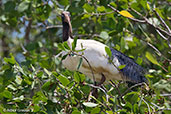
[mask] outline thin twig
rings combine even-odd
[[[171,94],[160,94],[159,96],[166,97],[170,97],[171,95]],[[156,95],[154,94],[153,97],[158,96]]]
[[[171,60],[164,56],[165,55],[161,53],[155,46],[150,43],[146,41],[142,38],[140,38],[142,37],[138,35],[133,33],[130,31],[127,30],[125,31],[136,37],[143,41],[149,46],[157,52],[157,55],[161,56],[160,55],[165,58],[168,62],[171,62]]]
[[[132,20],[136,22],[142,23],[146,23],[146,21],[145,20],[141,20],[133,18],[127,17],[127,18]],[[108,3],[108,7],[109,7],[115,11],[115,12],[119,13],[120,11],[116,9],[109,4]]]
[[[150,107],[148,103],[143,99],[142,99],[147,106],[148,108],[148,114],[151,114]]]
[[[126,103],[124,99],[122,97],[120,91],[116,85],[111,79],[110,81],[112,86],[115,87],[118,92],[119,96],[118,98],[122,98],[120,99],[124,102],[122,103]]]
[[[157,30],[159,30],[159,31],[164,33],[168,36],[171,37],[171,34],[164,30],[156,26],[148,21],[148,19],[141,14],[135,10],[131,8],[132,12],[133,11],[143,18],[145,20],[141,20],[133,18],[127,17],[129,19],[135,22],[144,23],[146,23],[153,27]],[[116,12],[119,13],[119,10],[115,9],[115,8],[108,4],[108,6]],[[162,38],[163,38],[163,37],[162,36]],[[166,40],[166,39],[165,38],[165,40]],[[167,40],[168,40],[168,39],[167,38]]]
[[[95,77],[94,74],[93,69],[88,60],[85,56],[79,54],[72,51],[71,50],[72,53],[78,56],[80,56],[84,59],[85,59],[89,66],[91,70],[91,72],[93,76],[94,85],[96,85]]]
[[[159,106],[152,102],[151,102],[144,98],[144,100],[154,106],[160,110],[170,110],[171,112],[171,108],[164,108]]]
[[[157,32],[163,39],[168,40],[159,30],[156,30]]]
[[[146,23],[155,28],[155,29],[160,31],[161,32],[165,33],[167,36],[171,37],[171,34],[166,31],[162,29],[157,26],[156,26],[150,22],[149,21],[149,20],[140,13],[133,9],[133,8],[129,8],[133,11],[145,20],[145,24]],[[169,39],[164,39],[167,40]],[[163,38],[163,37],[162,36],[162,38]]]
[[[108,94],[106,92],[102,87],[98,86],[96,86],[92,84],[85,83],[85,85],[87,85],[94,88],[99,89],[103,92],[105,93],[106,97],[107,98],[108,98]]]
[[[143,82],[144,83],[139,83],[134,85],[129,88],[121,95],[119,96],[122,97],[123,96],[133,88],[144,84],[146,87],[147,85],[147,84]]]
[[[167,24],[165,22],[154,8],[153,10],[154,12],[159,19],[166,28],[171,35],[171,31]]]
[[[51,26],[46,26],[46,29],[58,28],[62,28],[62,25],[55,25]]]

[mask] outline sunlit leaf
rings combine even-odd
[[[6,58],[5,56],[4,60],[6,63],[15,64],[16,62],[16,61],[13,55],[12,54],[11,52],[10,54],[11,58]]]
[[[67,42],[64,42],[63,45],[67,50],[70,50],[70,47]]]
[[[61,85],[67,86],[70,82],[65,76],[59,75],[61,76],[58,76],[59,81],[63,84]]]
[[[77,110],[75,110],[71,113],[74,114],[81,114],[81,112]]]
[[[83,105],[87,107],[96,107],[98,104],[91,102],[84,102]]]
[[[22,12],[28,9],[29,5],[29,1],[24,1],[20,3],[18,7],[18,11],[21,12]]]
[[[126,65],[121,65],[117,68],[121,69],[125,68]]]
[[[47,82],[43,84],[42,89],[48,91],[46,90],[50,89],[50,85],[51,83],[52,82],[48,81]]]
[[[100,37],[105,39],[109,38],[109,36],[107,32],[106,31],[102,31],[100,34]]]
[[[106,52],[109,57],[113,56],[112,55],[112,53],[109,47],[106,46],[105,49]]]
[[[151,56],[153,55],[148,52],[147,51],[145,55],[148,60],[154,64],[159,65],[160,65],[157,61],[155,57]]]
[[[94,6],[90,6],[92,5],[85,3],[87,4],[84,4],[83,8],[88,12],[90,13],[94,11]]]
[[[97,11],[100,12],[104,12],[105,11],[105,7],[103,6],[99,6],[98,8],[97,6]]]
[[[132,18],[133,18],[135,17],[131,15],[128,11],[124,10],[123,10],[119,12],[122,16]]]
[[[10,99],[12,98],[12,96],[11,92],[7,91],[9,90],[4,90],[3,92],[3,96]]]

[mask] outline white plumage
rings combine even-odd
[[[93,79],[93,75],[94,73],[95,79],[95,81],[100,81],[102,77],[102,73],[105,76],[106,80],[106,81],[111,80],[120,80],[122,79],[121,75],[117,69],[117,68],[114,67],[116,66],[120,66],[119,62],[116,57],[115,59],[114,57],[113,62],[114,64],[115,62],[115,66],[112,64],[109,63],[108,56],[105,50],[106,45],[103,44],[94,40],[83,40],[79,39],[78,38],[76,47],[75,49],[77,50],[86,49],[82,52],[79,52],[80,56],[83,52],[84,54],[82,55],[89,61],[87,62],[84,58],[81,66],[78,70],[82,73],[89,77],[89,78]],[[68,69],[72,71],[76,71],[79,64],[80,60],[81,57],[77,55],[73,55],[75,56],[67,56],[65,60],[62,61],[62,64]],[[72,40],[69,36],[68,42],[67,40],[69,46],[71,46],[73,39]],[[88,63],[89,62],[92,68],[92,70],[90,67]],[[66,52],[62,52],[64,56],[66,53]],[[93,69],[93,74],[92,75],[92,71]]]
[[[134,62],[134,60],[128,57],[122,53],[116,50],[112,49],[111,50],[112,54],[112,58],[113,64],[110,63],[109,60],[108,56],[105,50],[106,45],[94,40],[86,40],[78,39],[77,42],[75,50],[80,50],[84,49],[84,51],[78,53],[81,55],[83,52],[83,55],[86,59],[86,61],[83,57],[83,62],[78,70],[93,80],[95,77],[95,81],[100,81],[98,82],[103,83],[104,81],[113,80],[121,80],[130,81],[135,83],[144,82],[147,80],[144,76],[144,69],[140,66]],[[62,12],[61,18],[62,16],[63,32],[63,41],[67,41],[67,42],[70,47],[71,48],[73,40],[72,35],[72,27],[70,21],[69,12]],[[79,56],[75,54],[74,56],[72,55],[68,55],[62,62],[65,68],[66,68],[72,71],[76,71],[80,61],[81,56]],[[125,65],[124,69],[118,70],[119,69],[117,68],[121,65]],[[62,52],[63,56],[67,54],[67,52],[63,51]],[[93,76],[94,73],[94,78]]]

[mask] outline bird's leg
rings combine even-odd
[[[92,93],[91,91],[89,95],[91,95],[95,97],[97,100],[98,96],[98,93],[97,88],[93,88],[92,91]],[[97,85],[97,83],[96,81],[94,85],[96,86],[100,86],[104,83],[106,79],[104,75],[102,73],[101,76],[102,74],[101,80]]]
[[[101,81],[99,82],[97,86],[101,86],[105,81],[106,79],[103,73],[101,73],[102,77],[101,76]]]

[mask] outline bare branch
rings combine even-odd
[[[116,85],[111,79],[110,81],[112,86],[115,87],[118,92],[119,96],[120,99],[121,97],[122,102],[125,103],[126,103],[124,99],[123,99],[120,91]]]
[[[124,96],[125,95],[133,88],[144,84],[146,86],[148,85],[145,83],[139,83],[137,84],[136,84],[127,89],[120,97]]]
[[[152,102],[151,102],[144,98],[144,100],[148,102],[150,104],[154,106],[160,110],[171,110],[171,108],[167,108],[161,107]]]
[[[62,25],[55,25],[51,26],[46,26],[46,29],[58,28],[62,28]]]
[[[151,114],[150,107],[148,103],[143,99],[142,99],[147,106],[148,108],[148,114]]]
[[[32,23],[32,19],[30,19],[27,27],[26,26],[26,30],[25,39],[28,44],[30,41],[29,36],[31,28]]]
[[[147,23],[149,25],[153,27],[157,30],[159,30],[159,31],[164,33],[165,34],[169,37],[171,37],[171,34],[164,30],[156,26],[148,21],[148,19],[135,10],[131,8],[132,12],[133,11],[143,18],[145,20],[134,19],[136,18],[132,18],[126,17],[129,19],[135,22],[143,23]],[[119,11],[110,5],[108,3],[108,6],[116,12],[119,13]],[[169,39],[168,37],[167,40]],[[162,36],[162,38],[163,38],[163,37]],[[166,39],[165,38],[165,40],[166,40]]]
[[[159,19],[166,28],[171,35],[171,31],[167,24],[165,22],[154,8],[153,10],[154,12]]]
[[[85,85],[87,85],[93,88],[99,89],[103,92],[104,92],[106,96],[106,100],[108,101],[108,95],[106,91],[105,92],[105,88],[104,90],[103,88],[99,86],[94,86],[96,85],[86,83]]]
[[[149,20],[141,14],[135,10],[131,8],[129,8],[133,11],[145,20],[145,24],[146,23],[155,28],[155,29],[160,31],[164,33],[168,36],[171,37],[171,34],[164,30],[160,28],[149,22]],[[167,40],[168,40],[168,39],[167,38]]]
[[[93,16],[100,16],[110,14],[114,13],[114,11],[110,12],[100,13],[87,13]]]
[[[136,22],[142,23],[146,23],[146,21],[145,20],[141,20],[133,18],[131,18],[127,17],[127,18]],[[121,12],[110,5],[108,3],[108,6],[116,12],[118,13]]]

